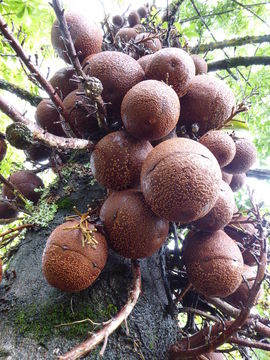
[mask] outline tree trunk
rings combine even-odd
[[[104,197],[105,193],[103,189],[97,185],[90,185],[90,175],[78,176],[78,172],[74,171],[67,185],[60,184],[56,194],[63,198],[61,208],[48,226],[39,230],[28,232],[10,263],[8,273],[11,278],[3,280],[0,286],[0,314],[1,318],[0,335],[0,358],[16,360],[47,359],[53,359],[69,350],[75,345],[88,337],[90,332],[94,332],[95,328],[88,322],[68,326],[56,327],[59,325],[89,318],[96,322],[102,322],[111,318],[126,302],[132,281],[130,261],[122,258],[111,252],[105,269],[92,287],[79,293],[63,293],[49,286],[42,275],[41,264],[42,254],[47,239],[53,229],[64,221],[65,217],[72,214],[71,205],[76,205],[81,212],[86,211],[88,205]],[[161,273],[160,258],[158,253],[150,258],[141,260],[142,280],[142,293],[136,306],[128,319],[129,335],[127,335],[124,323],[110,338],[103,358],[110,360],[122,359],[129,360],[142,359],[161,360],[167,358],[166,352],[170,344],[175,343],[177,332],[177,321],[167,314],[166,310],[167,300]],[[97,359],[102,344],[85,358],[90,359]],[[74,190],[67,198],[66,193]],[[64,208],[63,204],[67,204],[69,209]]]

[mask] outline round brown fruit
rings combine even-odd
[[[177,138],[176,129],[175,127],[171,132],[162,138],[159,139],[151,142],[152,146],[154,147],[161,143],[162,142],[170,139]]]
[[[102,234],[96,231],[94,225],[88,223],[88,229],[93,231],[93,236],[97,243],[95,247],[88,243],[84,244],[83,233],[78,227],[79,223],[78,219],[64,223],[60,225],[53,231],[48,239],[43,253],[42,262],[42,271],[47,281],[50,285],[63,291],[74,292],[80,291],[89,287],[97,278],[106,264],[108,252],[106,240]]]
[[[148,9],[144,6],[141,7],[137,9],[137,13],[139,14],[140,18],[146,18],[148,13]]]
[[[176,92],[179,97],[184,96],[188,90],[195,75],[195,66],[193,61],[189,55],[184,50],[176,48],[164,48],[156,53],[153,57],[148,67],[147,66],[146,77],[149,79],[153,79],[163,81],[171,85]]]
[[[35,162],[40,162],[45,160],[49,158],[51,154],[51,149],[46,146],[43,145],[38,143],[35,143],[29,147],[25,152],[27,157],[31,158],[29,159]]]
[[[227,134],[227,133],[220,130],[211,130],[204,135],[200,138],[199,142],[205,146],[213,153],[217,160],[221,168],[222,168],[230,163],[234,157],[236,152],[236,147],[232,137]]]
[[[135,43],[137,46],[142,45],[142,46],[145,51],[146,49],[148,53],[155,53],[161,49],[162,47],[161,41],[157,37],[153,37],[153,34],[145,32],[138,33],[135,39]]]
[[[154,214],[146,203],[141,192],[136,190],[127,190],[120,192],[113,192],[104,203],[100,212],[100,217],[104,225],[106,233],[108,237],[110,245],[114,251],[125,257],[134,259],[148,257],[158,250],[165,241],[168,234],[169,224],[166,220],[161,219]]]
[[[232,175],[232,179],[230,183],[230,186],[233,192],[235,192],[242,188],[245,183],[246,179],[246,174],[244,173],[242,174],[230,174]]]
[[[181,114],[179,124],[179,126],[185,125],[186,129],[190,132],[194,123],[199,124],[199,130],[198,135],[200,136],[204,134],[208,131],[216,128],[220,126],[231,116],[232,112],[236,105],[234,96],[231,90],[225,82],[219,79],[206,75],[199,75],[195,76],[187,93],[181,100]]]
[[[188,278],[191,283],[198,292],[208,297],[225,297],[233,293],[238,288],[242,281],[243,263],[242,255],[238,247],[234,241],[221,230],[213,233],[194,232],[190,232],[186,238],[183,250],[183,260],[186,267]]]
[[[205,60],[200,56],[196,54],[192,54],[191,57],[194,63],[195,67],[196,75],[206,74],[208,70],[208,66]]]
[[[0,163],[4,158],[5,156],[7,151],[7,147],[6,143],[4,139],[0,138]]]
[[[14,205],[11,203],[5,200],[1,200],[0,203],[0,219],[13,219],[17,217],[18,213],[18,212]]]
[[[74,68],[71,66],[63,68],[62,68],[55,73],[49,81],[51,85],[55,88],[62,98],[64,98],[71,92],[77,89],[78,85],[78,84],[72,81],[71,80],[75,72]]]
[[[229,185],[230,185],[232,178],[233,175],[225,172],[225,171],[222,170],[222,180],[224,181]]]
[[[236,153],[233,159],[224,169],[226,172],[233,173],[244,173],[248,171],[256,161],[257,156],[257,152],[255,147],[252,142],[248,139],[244,138],[237,138],[235,141],[236,149]]]
[[[248,245],[254,243],[254,237],[258,235],[258,232],[254,224],[250,223],[248,217],[244,216],[241,216],[234,220],[233,219],[233,223],[225,227],[224,230],[228,236],[229,236],[238,243],[240,244],[243,257],[245,264],[252,266],[256,264],[256,260],[252,254],[252,251],[258,258],[259,254],[255,251],[254,251],[253,247]]]
[[[91,167],[93,174],[97,181],[108,189],[119,190],[138,186],[140,182],[140,174],[142,165],[149,152],[154,148],[152,146],[148,141],[135,139],[124,131],[118,131],[109,134],[102,138],[96,145],[91,155]]]
[[[47,99],[43,99],[39,104],[36,109],[35,118],[38,125],[42,128],[46,130],[50,133],[58,136],[62,136],[65,137],[65,134],[62,128],[60,121],[60,116],[58,112],[51,101]]]
[[[93,106],[94,104],[90,99],[85,97],[81,95],[77,95],[78,90],[74,90],[64,99],[63,104],[66,111],[69,115],[69,120],[75,129],[76,128],[82,138],[88,139],[88,138],[99,130],[98,122],[94,114]]]
[[[232,191],[229,185],[222,180],[221,184],[218,198],[213,208],[203,217],[197,220],[194,224],[199,230],[210,232],[220,230],[230,222],[233,216],[235,205],[234,196]]]
[[[154,80],[147,80],[141,82],[128,91],[123,100],[121,107],[121,115],[123,123],[127,131],[136,138],[150,140],[157,140],[167,135],[176,125],[179,117],[180,109],[179,99],[173,89],[164,83]]]
[[[250,291],[250,290],[254,283],[256,277],[257,271],[257,267],[253,267],[246,265],[244,265],[244,270],[242,275],[244,279],[243,280],[237,290],[226,298],[226,301],[230,303],[234,306],[241,308],[246,305]],[[255,303],[258,302],[259,298],[261,294],[260,290],[256,297]]]
[[[102,42],[103,38],[102,32],[98,26],[94,23],[90,22],[88,18],[79,13],[73,12],[65,12],[65,16],[74,45],[80,61],[83,61],[83,59],[91,54],[97,53],[101,51]],[[61,33],[58,20],[55,20],[52,28],[51,35],[51,41],[54,48],[60,57],[69,63],[70,61],[67,55],[65,45]]]
[[[112,21],[113,25],[118,26],[116,27],[120,27],[123,26],[124,22],[124,20],[122,16],[120,15],[116,15],[112,17]]]
[[[84,69],[87,75],[96,77],[102,82],[103,88],[102,95],[104,102],[108,103],[107,108],[108,113],[120,113],[120,109],[121,103],[126,93],[135,85],[144,79],[144,72],[136,60],[124,53],[112,51],[104,51],[104,52],[94,55],[89,59],[89,65]]]
[[[141,188],[147,203],[157,215],[168,220],[184,223],[188,223],[196,220],[206,215],[214,205],[218,197],[221,180],[221,171],[216,159],[213,155],[207,148],[193,140],[182,138],[177,138],[164,141],[153,149],[147,157],[143,164],[141,175]]]
[[[136,25],[140,23],[140,18],[138,13],[136,12],[138,11],[131,11],[129,14],[127,19],[130,26],[130,27],[134,27]]]
[[[114,42],[116,45],[122,42],[123,43],[128,43],[131,39],[135,39],[135,38],[137,35],[137,33],[135,29],[133,28],[122,28],[116,33]]]
[[[0,258],[0,282],[1,284],[3,274],[2,261]]]
[[[42,180],[35,174],[29,171],[22,170],[14,173],[9,177],[9,181],[18,189],[25,198],[33,202],[33,203],[37,203],[41,195],[41,193],[36,191],[35,190],[39,188],[44,188],[44,185]],[[15,198],[15,196],[13,192],[5,185],[4,184],[2,191],[3,198],[4,197],[6,197],[11,200]]]
[[[140,65],[144,71],[145,73],[147,70],[147,68],[152,59],[154,55],[155,54],[147,54],[149,55],[145,55],[138,59],[137,61]]]

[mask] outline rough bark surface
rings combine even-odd
[[[61,327],[55,327],[60,324],[84,319],[88,317],[97,322],[106,321],[123,306],[127,299],[132,280],[130,262],[110,252],[108,264],[99,278],[92,287],[82,292],[74,294],[63,293],[49,286],[42,275],[41,266],[41,260],[46,241],[50,233],[56,226],[64,221],[65,216],[72,214],[72,210],[60,209],[52,222],[45,228],[38,231],[29,231],[11,262],[9,268],[9,274],[15,269],[16,277],[2,282],[0,286],[0,359],[24,360],[55,359],[57,355],[62,354],[87,337],[95,328],[88,322],[76,325]],[[152,257],[141,261],[142,277],[142,294],[134,310],[128,320],[128,324],[130,335],[126,335],[124,323],[109,339],[103,359],[107,360],[130,359],[161,360],[167,358],[166,351],[170,344],[174,343],[177,335],[177,323],[166,312],[167,301],[160,269],[159,258],[157,254]],[[91,202],[104,197],[104,190],[97,185],[91,186],[89,182],[89,176],[80,179],[73,174],[72,180],[69,184],[71,188],[76,189],[69,197],[69,201],[75,204],[80,211],[85,211]],[[95,351],[88,355],[85,359],[99,359],[100,345]],[[63,190],[59,189],[58,194]]]

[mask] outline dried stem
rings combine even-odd
[[[31,61],[29,57],[25,53],[20,43],[9,29],[5,21],[0,14],[0,30],[5,38],[8,42],[17,55],[29,70],[31,74],[37,81],[47,93],[59,112],[62,116],[69,128],[70,132],[74,134],[79,138],[79,133],[73,125],[69,120],[68,115],[65,111],[62,101],[53,87],[45,78]]]
[[[8,235],[16,231],[20,232],[22,230],[26,228],[31,228],[35,226],[32,224],[22,224],[24,225],[20,225],[14,228],[8,230],[0,234],[0,238],[3,238]]]
[[[231,337],[229,341],[228,342],[232,344],[238,344],[238,345],[247,347],[260,349],[268,351],[270,351],[270,344],[257,341],[254,341],[246,339],[234,337]]]
[[[4,97],[0,95],[0,110],[8,116],[9,118],[15,122],[19,122],[25,124],[32,132],[33,139],[41,142],[53,148],[59,148],[64,150],[75,149],[81,150],[84,149],[90,149],[94,147],[94,143],[90,141],[82,139],[72,138],[67,138],[61,137],[51,134],[47,132],[36,124],[32,123],[31,121],[27,119],[15,108],[10,104],[7,101]]]
[[[185,289],[181,292],[179,296],[176,298],[175,303],[176,304],[181,301],[188,291],[192,288],[192,284],[190,283],[189,282]]]
[[[141,273],[139,264],[135,261],[132,261],[133,279],[133,288],[130,293],[128,300],[124,307],[120,310],[116,316],[101,329],[84,342],[77,346],[73,349],[67,353],[63,355],[58,357],[58,360],[74,360],[86,355],[92,350],[100,343],[103,341],[105,345],[103,346],[101,351],[103,355],[107,341],[109,335],[113,333],[130,314],[135,306],[141,292]]]

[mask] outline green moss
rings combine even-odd
[[[88,321],[72,324],[71,323],[80,321],[86,319],[90,319],[95,322],[102,322],[107,320],[117,312],[117,308],[112,304],[110,304],[104,309],[99,302],[98,309],[87,303],[74,304],[72,310],[69,302],[40,307],[36,305],[31,305],[16,314],[15,323],[17,329],[20,334],[26,337],[33,338],[41,342],[54,336],[63,336],[68,339],[83,338],[90,332],[94,330],[94,326]],[[71,324],[69,325],[61,326],[59,327],[60,324]]]

